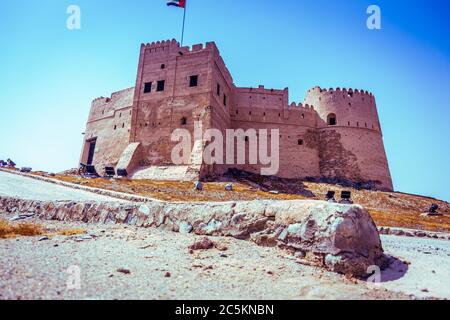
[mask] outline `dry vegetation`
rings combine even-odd
[[[23,236],[29,237],[30,236],[35,236],[46,235],[50,237],[52,233],[53,234],[65,236],[72,236],[81,234],[85,234],[87,231],[84,229],[76,228],[78,229],[66,229],[56,230],[46,229],[42,226],[38,224],[32,223],[26,223],[22,222],[20,223],[14,222],[10,222],[4,219],[0,219],[0,239],[8,239]]]
[[[62,230],[56,233],[59,235],[66,236],[72,236],[77,235],[84,234],[88,231],[86,229],[76,228],[74,229]]]
[[[5,220],[0,219],[0,239],[14,238],[18,236],[35,236],[44,234],[44,229],[40,226],[35,224],[29,223],[23,223],[13,224]]]

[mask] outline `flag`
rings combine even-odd
[[[178,7],[185,8],[186,4],[186,0],[168,0],[167,3],[168,6],[174,6]]]

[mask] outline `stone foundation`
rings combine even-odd
[[[266,201],[207,203],[178,203],[156,202],[121,204],[117,203],[90,203],[33,201],[6,197],[0,197],[0,210],[11,214],[20,214],[27,213],[41,219],[65,221],[81,221],[87,223],[122,223],[139,227],[148,227],[161,228],[169,231],[214,236],[228,236],[240,239],[250,239],[261,245],[277,246],[291,251],[298,257],[309,263],[326,268],[332,271],[359,276],[365,276],[368,267],[374,264],[384,268],[387,263],[376,226],[367,211],[360,206],[335,204],[319,201]]]

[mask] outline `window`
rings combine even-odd
[[[114,128],[115,131],[117,129],[117,125],[115,125]]]
[[[148,82],[144,84],[144,93],[150,93],[152,89],[152,82]]]
[[[249,137],[247,136],[245,136],[244,139],[245,142],[248,142],[249,141]]]
[[[329,114],[328,117],[327,121],[328,125],[335,126],[333,125],[337,125],[337,119],[335,114],[333,113],[331,114]]]
[[[298,145],[304,145],[304,140],[303,139],[299,139],[298,141]]]
[[[301,119],[305,119],[305,115],[303,114],[301,114]]]
[[[180,122],[180,124],[184,126],[185,125],[187,125],[187,118],[185,117],[183,117]]]
[[[159,92],[164,91],[165,87],[165,81],[163,80],[159,81],[157,83],[157,91]]]
[[[198,83],[198,75],[193,75],[195,76],[190,76],[190,81],[189,86],[192,87],[197,87]]]
[[[165,64],[162,64],[161,67],[161,69],[165,69],[166,65],[165,67]]]
[[[227,97],[228,96],[224,95],[223,99],[223,103],[226,107],[227,103]]]
[[[220,84],[217,84],[217,88],[216,92],[219,97],[221,92],[221,88]]]

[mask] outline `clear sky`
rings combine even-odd
[[[396,190],[450,200],[450,105],[450,1],[444,0],[340,0],[262,0],[254,1],[232,0],[220,1],[188,0],[185,45],[216,41],[237,85],[254,87],[260,84],[275,88],[290,87],[291,101],[301,102],[307,90],[313,86],[362,88],[376,95],[387,154]],[[0,159],[12,158],[19,165],[56,172],[77,166],[91,100],[99,96],[109,96],[111,92],[134,86],[140,43],[175,38],[180,39],[183,9],[167,7],[164,0],[0,0]],[[369,30],[366,26],[366,9],[371,3],[380,6],[382,14],[382,30]],[[73,3],[81,8],[81,30],[66,29],[67,7]]]

